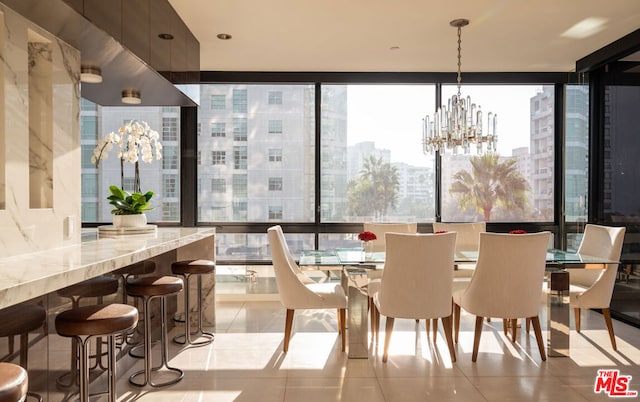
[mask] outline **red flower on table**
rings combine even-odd
[[[377,237],[373,232],[367,231],[363,231],[358,234],[358,239],[362,241],[366,242],[377,239]]]
[[[440,234],[447,233],[447,231],[445,230],[438,230],[440,231],[435,231],[434,234]]]
[[[512,230],[508,233],[511,234],[527,234],[527,231],[520,229],[515,229],[517,230]]]

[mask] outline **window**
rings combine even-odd
[[[282,220],[283,217],[282,206],[269,206],[268,216],[269,220]]]
[[[283,131],[283,127],[282,120],[269,120],[268,123],[268,133],[273,134],[281,134]]]
[[[233,150],[234,154],[234,169],[247,169],[247,147],[245,146],[234,146]]]
[[[323,115],[321,129],[320,171],[321,222],[362,222],[373,219],[428,222],[435,219],[435,164],[433,156],[424,155],[420,146],[421,122],[426,112],[435,110],[435,85],[322,85],[323,109],[332,111]],[[288,178],[286,183],[297,183]],[[286,204],[285,212],[290,212]]]
[[[228,220],[227,215],[227,207],[213,207],[211,208],[210,209],[211,215],[211,219],[214,221],[224,221]]]
[[[85,201],[82,202],[81,217],[83,222],[98,222],[98,202],[91,202]]]
[[[269,220],[269,205],[275,203],[272,198],[276,196],[281,199],[283,211],[282,221],[295,222],[314,222],[315,167],[314,161],[315,149],[315,84],[278,85],[260,84],[256,85],[236,84],[202,84],[200,88],[201,99],[206,99],[212,94],[226,93],[230,103],[232,94],[244,97],[251,103],[249,114],[236,114],[230,105],[223,111],[212,111],[206,105],[198,109],[198,119],[205,125],[204,131],[208,130],[215,123],[226,122],[225,133],[228,140],[204,135],[198,138],[197,149],[204,152],[204,164],[198,166],[198,177],[205,177],[204,191],[198,194],[197,204],[202,207],[202,215],[198,218],[205,222],[210,219],[220,222],[264,222]],[[289,136],[268,133],[269,120],[286,121],[287,131],[296,134]],[[210,164],[207,159],[212,151],[225,151],[228,159],[224,168]],[[268,186],[268,177],[280,177],[288,184],[279,193],[269,193]],[[213,178],[225,180],[226,193],[209,192],[209,181]],[[282,106],[274,106],[269,100],[278,102],[278,98],[287,99]],[[218,207],[221,211],[214,219],[212,211]],[[228,245],[221,244],[221,250],[225,250]]]
[[[588,180],[588,174],[589,134],[588,130],[589,108],[589,90],[588,85],[566,85],[565,90],[566,111],[565,120],[565,165],[564,169],[565,181],[565,222],[583,222],[587,220]]]
[[[224,110],[226,107],[225,95],[211,95],[211,109],[214,110]]]
[[[135,191],[135,179],[133,176],[127,177],[126,175],[123,179],[123,189],[128,192],[130,192],[130,193]]]
[[[162,120],[162,137],[163,141],[177,141],[177,118],[172,118],[174,117],[169,118],[163,117]]]
[[[110,132],[116,132],[122,125],[134,120],[147,122],[151,128],[160,134],[163,147],[163,157],[160,161],[155,159],[150,163],[140,161],[139,166],[142,192],[152,191],[156,194],[151,202],[154,209],[146,213],[150,222],[162,222],[164,217],[161,205],[164,197],[172,197],[178,212],[180,208],[179,156],[180,142],[179,133],[180,121],[179,107],[116,107],[98,106],[85,99],[81,100],[80,121],[86,127],[97,125],[97,138],[89,138],[88,132],[84,132],[85,138],[81,138],[81,199],[83,211],[83,222],[102,223],[112,222],[111,208],[107,199],[109,185],[121,185],[121,171],[116,146],[109,152],[106,160],[101,161],[98,169],[90,160],[97,141]],[[134,164],[124,162],[123,169],[124,179],[122,183],[124,190],[134,192]],[[173,214],[171,220],[179,219],[179,215]],[[168,180],[168,176],[176,179]]]
[[[225,137],[226,135],[226,124],[224,123],[212,123],[211,128],[211,137]]]
[[[270,149],[268,150],[269,154],[269,161],[272,162],[281,162],[282,160],[282,149]]]
[[[96,168],[95,164],[91,162],[91,158],[94,156],[93,151],[95,147],[95,145],[81,145],[81,167],[84,168]]]
[[[247,188],[247,174],[234,174],[232,183],[233,195],[234,198],[242,198],[247,197],[248,193]]]
[[[162,202],[162,217],[163,221],[179,221],[179,203],[175,202]]]
[[[268,94],[268,104],[271,105],[282,105],[282,91],[269,91]]]
[[[212,161],[212,165],[225,165],[226,161],[226,152],[224,151],[212,151],[211,153]]]
[[[163,149],[163,156],[162,161],[163,169],[178,169],[178,148],[174,146],[165,146]]]
[[[163,197],[177,197],[179,193],[178,190],[178,176],[174,174],[163,174]]]
[[[98,173],[82,173],[81,176],[82,196],[92,197],[98,194]]]
[[[211,180],[211,191],[214,193],[226,193],[226,179],[222,178],[214,178],[212,179]]]
[[[269,191],[282,191],[283,189],[283,182],[282,177],[269,177],[268,180],[268,185]]]
[[[84,112],[97,112],[97,104],[84,98],[81,98],[81,111]]]
[[[233,125],[234,141],[247,141],[247,118],[233,118]]]
[[[82,116],[80,121],[81,135],[81,140],[88,140],[97,141],[98,137],[97,116],[93,116],[89,115],[90,116]]]
[[[246,221],[248,217],[248,205],[246,201],[234,201],[233,204],[233,217],[234,221]]]
[[[487,113],[492,112],[498,115],[498,152],[490,156],[462,155],[447,154],[442,160],[442,179],[441,183],[442,205],[442,221],[455,222],[485,221],[490,222],[554,222],[554,145],[555,130],[553,122],[548,116],[553,116],[554,85],[465,85],[464,94],[482,106],[486,133]],[[445,85],[443,89],[443,98],[447,99],[458,91],[456,85]]]
[[[247,113],[247,89],[233,89],[233,113]]]

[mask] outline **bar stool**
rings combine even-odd
[[[8,337],[11,339],[16,335],[20,335],[20,366],[28,371],[28,345],[29,341],[28,337],[29,333],[43,326],[46,320],[46,312],[43,306],[30,304],[20,304],[8,307],[0,311],[0,337]],[[42,402],[42,396],[36,393],[28,392],[27,396],[34,398],[39,401]]]
[[[155,272],[156,266],[155,262],[151,260],[144,260],[128,266],[114,273],[122,279],[122,303],[128,304],[128,296],[126,288],[126,284],[129,277],[150,274]],[[144,358],[143,352],[137,353],[138,348],[143,346],[141,342],[133,341],[129,340],[128,334],[123,334],[122,341],[116,346],[120,346],[124,343],[135,346],[129,350],[129,355],[136,358]],[[144,320],[139,319],[139,324]],[[142,326],[138,324],[138,329]],[[139,301],[139,298],[135,299]],[[135,335],[135,331],[132,333]],[[136,307],[138,307],[136,302]]]
[[[79,392],[80,402],[89,402],[89,367],[88,344],[91,337],[98,336],[106,336],[108,340],[108,365],[107,369],[108,375],[108,391],[109,401],[116,402],[116,366],[115,335],[130,330],[136,326],[138,318],[138,312],[135,307],[124,304],[109,304],[85,306],[64,311],[56,316],[55,323],[58,334],[67,337],[72,337],[80,347],[79,370]]]
[[[27,372],[23,367],[10,363],[0,362],[0,402],[21,402],[25,400],[27,394],[28,384],[28,377]]]
[[[96,304],[103,304],[103,297],[117,293],[118,287],[118,279],[108,276],[99,276],[62,289],[57,292],[59,296],[71,299],[72,305],[72,309],[78,308],[82,299],[96,297]],[[77,357],[76,353],[72,352],[71,357],[71,371],[58,377],[56,381],[59,386],[67,388],[77,383]],[[102,340],[97,337],[96,344],[95,365],[90,369],[96,369],[99,365],[102,369],[106,369],[102,364],[101,357],[105,355],[102,350]],[[72,337],[72,351],[77,351],[76,339]],[[67,383],[63,379],[70,375],[70,379]]]
[[[133,385],[140,387],[148,385],[158,388],[174,384],[180,381],[183,377],[184,373],[181,369],[169,366],[167,361],[168,353],[168,348],[166,322],[166,296],[176,294],[183,290],[183,283],[182,279],[174,276],[150,276],[152,277],[129,278],[126,285],[128,294],[133,297],[139,297],[143,299],[144,309],[144,354],[145,368],[132,374],[129,378],[129,382]],[[161,351],[161,362],[160,366],[152,367],[151,343],[151,317],[150,302],[155,298],[160,298]],[[168,371],[175,373],[176,377],[170,380],[163,382],[153,382],[151,378],[152,371],[160,371],[163,367]],[[145,377],[143,382],[136,381],[136,377],[143,375]]]
[[[186,260],[172,263],[171,268],[173,274],[183,276],[185,286],[184,297],[185,319],[185,330],[184,334],[175,336],[173,339],[174,343],[196,346],[202,346],[207,345],[213,342],[215,335],[212,333],[204,331],[202,327],[203,319],[202,274],[210,274],[215,272],[215,262],[208,260]],[[190,330],[190,301],[189,292],[190,294],[189,280],[192,275],[197,275],[197,306],[198,312],[197,327],[197,331],[193,333]],[[192,340],[192,335],[198,335],[196,339],[200,337],[206,338],[200,341]]]

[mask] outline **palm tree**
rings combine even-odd
[[[500,206],[508,209],[517,208],[524,211],[528,203],[527,191],[531,189],[527,181],[518,170],[516,165],[517,159],[508,159],[501,163],[498,154],[486,154],[488,155],[470,157],[471,171],[463,170],[459,171],[453,175],[453,182],[449,190],[450,194],[457,199],[463,209],[470,207],[483,214],[484,221],[490,221],[491,213],[495,206]]]
[[[397,205],[399,178],[397,169],[389,163],[384,163],[381,157],[379,158],[371,155],[363,160],[363,166],[360,172],[360,176],[349,183],[348,196],[349,208],[352,214],[363,216],[368,215],[372,215],[379,218],[385,215],[389,209],[395,209]]]

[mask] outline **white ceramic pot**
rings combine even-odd
[[[143,227],[147,225],[147,218],[145,214],[135,214],[131,215],[113,215],[113,225],[118,228],[131,227]]]

